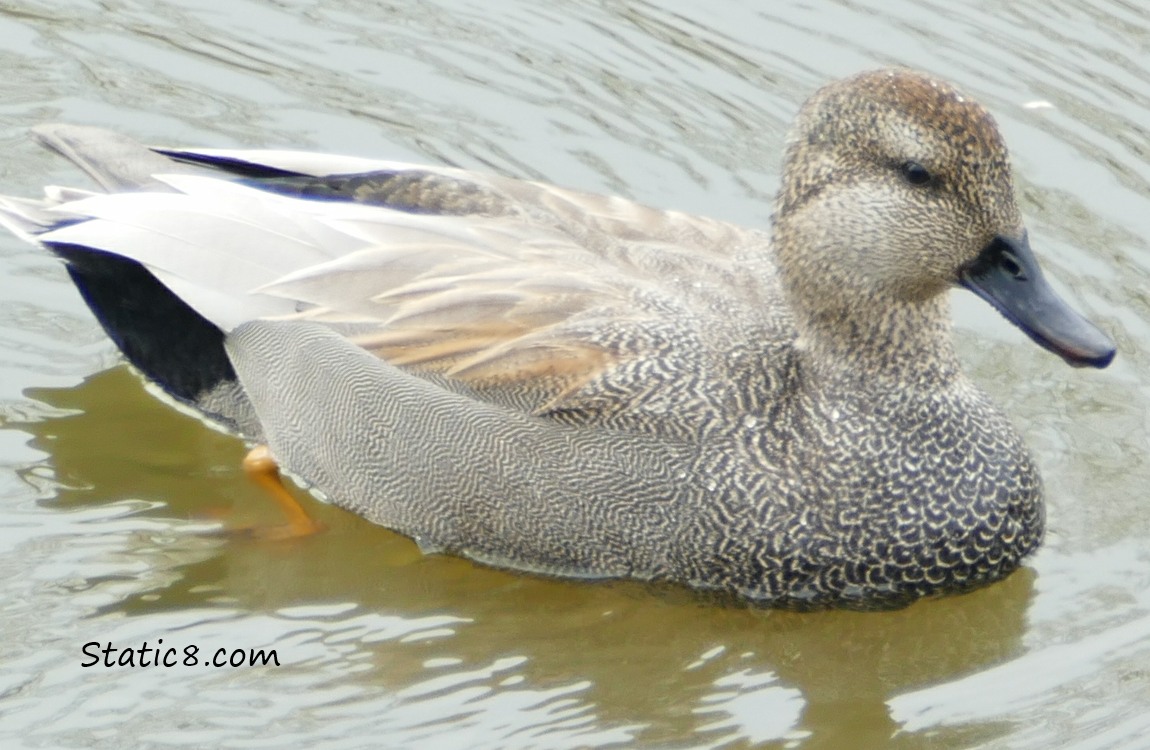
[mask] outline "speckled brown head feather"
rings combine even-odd
[[[775,242],[782,278],[794,308],[803,311],[798,323],[804,342],[825,352],[884,355],[895,349],[931,351],[930,359],[956,371],[947,333],[948,313],[942,293],[959,282],[960,274],[996,236],[1023,238],[1024,230],[1014,196],[1008,153],[989,112],[950,86],[917,72],[899,69],[869,72],[824,86],[802,107],[789,139],[775,217]]]
[[[897,69],[873,71],[827,85],[810,98],[801,109],[790,139],[784,170],[787,180],[779,196],[779,212],[793,211],[831,178],[833,169],[860,170],[866,165],[893,168],[914,160],[932,175],[936,188],[966,208],[987,213],[995,228],[1017,228],[1020,218],[1015,205],[1007,150],[992,116],[983,106],[948,84],[913,71]]]

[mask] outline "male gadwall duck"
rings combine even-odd
[[[124,138],[88,128],[48,125],[39,139],[86,169],[110,195],[50,187],[44,200],[5,199],[3,220],[14,232],[60,256],[88,305],[132,364],[174,398],[258,445],[329,501],[415,539],[421,546],[497,565],[558,575],[674,581],[767,604],[895,606],[925,595],[964,590],[1002,578],[1041,542],[1044,524],[1042,483],[1021,438],[998,408],[961,371],[949,330],[947,290],[961,285],[984,299],[1038,343],[1074,365],[1105,367],[1114,355],[1113,341],[1056,297],[1033,257],[1015,199],[1006,148],[988,111],[947,84],[908,70],[882,70],[829,84],[803,105],[788,143],[771,234],[613,198],[461,170],[285,151],[146,149]]]

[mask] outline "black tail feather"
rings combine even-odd
[[[109,336],[129,361],[145,375],[178,400],[195,405],[199,397],[226,382],[235,381],[236,375],[224,348],[224,333],[179,298],[138,262],[113,254],[78,245],[46,242],[49,248],[66,261],[68,272],[85,301]]]

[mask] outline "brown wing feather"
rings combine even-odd
[[[641,351],[619,349],[618,328],[668,314],[666,310],[692,304],[691,295],[732,293],[731,255],[743,230],[710,220],[647,208],[625,200],[500,178],[483,178],[500,197],[499,205],[514,207],[497,215],[402,215],[398,231],[385,222],[332,223],[374,244],[345,257],[295,273],[259,290],[298,301],[306,318],[347,326],[352,340],[392,364],[456,379],[479,391],[487,388],[527,395],[517,399],[538,413],[557,408],[591,381],[602,378],[623,361],[644,356]],[[613,336],[597,336],[602,321],[611,321]]]

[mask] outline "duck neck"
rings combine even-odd
[[[961,374],[952,340],[948,300],[944,293],[919,300],[866,299],[852,305],[837,299],[823,300],[817,306],[796,304],[798,339],[797,345],[804,373],[819,384],[830,386],[850,385],[851,391],[937,387],[951,382]]]

